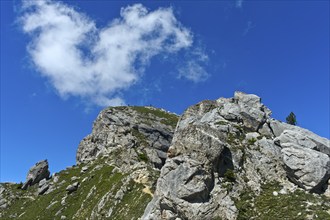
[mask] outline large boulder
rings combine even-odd
[[[310,191],[319,193],[326,191],[327,182],[330,176],[330,158],[326,154],[296,145],[282,149],[283,159],[287,173],[288,177],[295,183],[301,187]]]
[[[77,191],[78,188],[80,184],[79,182],[74,182],[73,184],[69,185],[66,187],[66,192],[67,190],[68,194],[70,194],[76,191]]]
[[[27,175],[26,180],[22,187],[23,190],[27,189],[28,187],[38,183],[43,179],[48,179],[50,174],[49,170],[48,169],[48,162],[47,160],[43,160],[38,162],[33,166],[31,167]]]
[[[283,128],[282,132],[274,140],[275,143],[284,148],[288,146],[291,146],[292,144],[311,149],[321,152],[330,156],[330,142],[328,139],[321,137],[310,131],[299,127],[281,123]]]

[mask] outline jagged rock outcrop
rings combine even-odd
[[[47,179],[45,178],[41,180],[38,185],[39,186],[38,191],[38,195],[41,195],[45,193],[49,188],[49,184],[47,183]]]
[[[166,153],[170,145],[174,131],[178,118],[175,114],[170,113],[163,110],[151,107],[111,107],[104,110],[100,113],[94,123],[92,133],[82,140],[78,147],[76,159],[78,164],[83,162],[87,162],[94,159],[100,155],[109,155],[119,150],[124,154],[126,154],[126,161],[118,161],[118,163],[124,163],[128,161],[132,163],[140,157],[140,159],[148,159],[156,168],[161,168],[167,157]]]
[[[136,107],[110,107],[100,112],[94,123],[92,133],[82,140],[78,148],[76,157],[77,165],[71,166],[61,172],[53,174],[51,178],[47,178],[50,174],[44,175],[47,161],[41,162],[31,169],[25,186],[39,182],[38,186],[30,186],[25,190],[15,190],[20,185],[8,183],[1,185],[0,208],[4,207],[0,213],[0,219],[48,219],[138,219],[142,214],[147,204],[152,198],[156,182],[159,175],[159,170],[163,165],[167,157],[167,151],[170,145],[177,122],[178,116],[161,109],[150,107]],[[39,174],[35,176],[31,174]]]
[[[203,101],[187,109],[180,118],[179,123],[177,115],[151,107],[110,107],[100,113],[94,123],[92,133],[82,140],[77,151],[77,164],[55,173],[49,179],[48,162],[43,160],[30,170],[22,191],[22,184],[0,183],[0,219],[136,219],[205,220],[264,219],[330,219],[330,145],[329,140],[300,127],[287,124],[271,118],[271,111],[261,103],[261,99],[255,95],[236,92],[233,98],[223,98],[213,101]]]
[[[28,187],[38,183],[43,179],[46,178],[46,179],[49,178],[50,173],[48,169],[48,162],[47,160],[43,160],[38,162],[32,167],[31,167],[27,175],[26,180],[22,187],[23,190],[28,188]]]
[[[255,95],[236,92],[233,98],[221,98],[215,101],[204,101],[187,109],[181,117],[176,129],[171,146],[168,151],[168,158],[162,169],[157,184],[155,195],[147,207],[142,219],[236,219],[240,213],[238,205],[242,195],[249,189],[256,197],[261,194],[263,185],[277,182],[282,188],[282,192],[295,190],[295,184],[309,191],[321,193],[326,190],[330,172],[329,159],[329,140],[322,138],[307,130],[274,120],[270,117],[271,111],[261,103],[261,99]]]

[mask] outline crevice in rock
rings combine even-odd
[[[219,159],[217,163],[216,164],[216,170],[214,171],[218,172],[219,176],[222,177],[223,177],[227,170],[234,170],[234,166],[232,156],[232,154],[229,148],[225,146],[219,157]]]
[[[276,137],[276,136],[272,128],[273,127],[271,127],[269,122],[266,122],[268,127],[269,127],[270,130],[273,136]]]

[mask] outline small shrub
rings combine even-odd
[[[138,157],[140,161],[148,162],[148,158],[146,154],[144,153],[138,153]]]
[[[224,121],[218,121],[214,123],[217,125],[228,125],[228,122]]]
[[[133,136],[137,138],[139,142],[138,145],[141,146],[147,146],[148,144],[146,137],[140,132],[139,132],[138,128],[133,128],[131,131]]]
[[[21,189],[23,185],[23,183],[21,182],[19,183],[18,183],[16,188],[19,189]]]
[[[224,174],[225,181],[228,182],[234,182],[236,181],[236,177],[234,171],[231,169],[227,169],[227,170]]]
[[[248,140],[248,144],[250,145],[254,145],[254,144],[257,140],[254,138],[252,138]]]

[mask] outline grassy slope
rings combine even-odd
[[[238,220],[259,219],[289,220],[296,219],[319,219],[321,220],[330,219],[330,199],[324,196],[307,193],[302,190],[298,189],[293,193],[273,195],[273,192],[278,192],[281,188],[277,183],[271,184],[267,183],[262,188],[263,190],[259,196],[255,196],[253,192],[248,190],[240,196],[240,200],[236,201],[235,203],[239,211]]]
[[[161,121],[159,121],[163,124],[172,126],[172,128],[175,128],[179,119],[177,115],[169,113],[165,111],[158,109],[154,108],[150,108],[141,106],[133,106],[132,108],[136,111],[147,116],[149,114],[153,115],[159,118],[161,118]]]
[[[136,219],[142,215],[145,207],[151,199],[151,196],[142,192],[143,186],[132,181],[129,184],[128,190],[121,201],[117,200],[113,198],[122,185],[122,180],[125,176],[124,174],[113,172],[113,166],[104,165],[102,168],[93,170],[101,161],[95,163],[89,170],[83,174],[80,173],[82,165],[59,172],[59,180],[57,184],[65,180],[66,182],[50,193],[46,195],[36,196],[37,186],[34,186],[25,191],[17,189],[18,184],[12,185],[7,185],[18,197],[9,208],[5,211],[4,216],[0,219],[60,219],[62,215],[67,217],[67,219],[85,219],[90,217],[93,210],[102,216],[102,219],[110,219],[107,214],[111,208],[112,214],[111,219]],[[77,191],[69,195],[64,189],[75,181],[79,181],[81,183]],[[104,195],[109,195],[107,201],[102,209],[99,211],[97,205]],[[71,181],[72,176],[80,177],[79,180]],[[61,205],[62,198],[66,196],[65,205]],[[82,181],[85,177],[89,178],[83,182]],[[60,214],[56,215],[59,210],[61,210]]]

